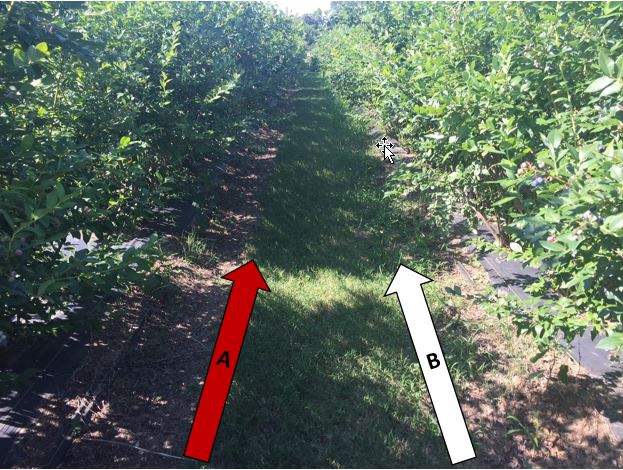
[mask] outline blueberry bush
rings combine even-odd
[[[87,303],[111,291],[142,283],[161,255],[155,233],[141,249],[120,249],[120,242],[130,239],[142,223],[157,217],[158,208],[187,197],[210,197],[214,171],[207,158],[240,141],[241,136],[260,121],[269,102],[278,98],[284,87],[290,86],[304,58],[304,39],[299,25],[269,5],[256,3],[205,3],[195,4],[158,2],[32,3],[3,2],[0,6],[0,328],[4,339],[50,329],[51,318],[75,304]],[[83,240],[87,249],[74,249],[66,242],[68,234]]]
[[[532,333],[543,352],[563,337],[568,341],[587,330],[607,335],[599,345],[617,352],[623,347],[623,120],[622,96],[623,76],[623,5],[614,2],[508,3],[422,3],[356,2],[335,4],[324,30],[314,45],[314,53],[325,76],[347,102],[375,110],[386,128],[417,154],[417,161],[396,171],[387,192],[388,198],[412,192],[425,199],[429,218],[441,227],[450,227],[453,214],[462,211],[471,222],[483,221],[497,233],[496,246],[489,247],[541,269],[541,279],[530,287],[531,298],[523,303],[509,298],[499,301],[497,312],[511,316],[520,333]]]

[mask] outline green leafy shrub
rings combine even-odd
[[[289,84],[304,60],[304,40],[297,24],[268,5],[252,3],[204,3],[200,4],[100,2],[80,4],[35,2],[0,4],[0,330],[12,335],[27,334],[37,329],[32,319],[47,321],[58,311],[143,281],[161,255],[155,234],[142,249],[119,249],[118,244],[133,237],[139,225],[158,216],[157,209],[179,199],[208,198],[212,187],[206,185],[213,170],[206,156],[223,153],[223,148],[239,142],[244,130],[263,119],[265,106]],[[81,238],[88,249],[71,251],[65,242],[68,234]]]
[[[461,209],[470,220],[483,220],[499,229],[498,246],[493,247],[542,270],[543,277],[530,288],[532,299],[520,305],[509,299],[500,303],[498,312],[511,315],[521,332],[534,334],[543,350],[555,343],[560,334],[569,340],[589,328],[593,332],[610,334],[604,345],[614,350],[621,347],[623,307],[622,233],[623,187],[621,173],[621,138],[623,111],[619,104],[623,70],[622,41],[623,7],[617,3],[483,3],[436,4],[380,2],[339,7],[329,23],[335,26],[316,42],[315,50],[323,71],[346,99],[357,105],[363,101],[379,113],[386,127],[418,155],[415,164],[402,166],[394,175],[388,195],[415,193],[431,207],[430,220],[448,228],[452,212]],[[342,56],[335,50],[338,43],[348,52]]]

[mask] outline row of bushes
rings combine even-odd
[[[623,167],[621,91],[623,87],[623,7],[620,3],[574,2],[550,3],[358,3],[337,5],[314,49],[323,71],[340,95],[352,103],[375,108],[389,130],[417,154],[417,162],[398,171],[387,194],[389,198],[416,190],[426,202],[431,220],[443,227],[450,227],[452,214],[461,209],[475,222],[478,218],[499,229],[498,248],[532,266],[540,267],[543,276],[530,287],[531,299],[521,303],[509,298],[500,302],[500,312],[510,314],[522,333],[532,333],[544,351],[562,334],[569,340],[588,329],[609,335],[600,345],[619,350],[623,344]]]
[[[175,3],[161,2],[30,3],[6,2],[0,5],[0,330],[10,335],[50,328],[49,318],[73,304],[141,281],[159,256],[155,237],[140,250],[113,248],[123,240],[127,240],[140,224],[156,216],[156,209],[176,199],[208,197],[214,175],[206,156],[224,155],[223,148],[234,143],[260,119],[266,107],[294,77],[304,58],[304,41],[299,25],[270,6],[259,3]],[[90,250],[70,250],[66,242],[67,234],[83,239]],[[33,325],[32,319],[45,321]]]

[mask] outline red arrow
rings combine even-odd
[[[214,442],[233,377],[242,345],[256,297],[259,289],[271,292],[254,261],[250,261],[222,277],[234,282],[232,287],[210,362],[207,374],[184,454],[188,457],[207,462],[210,458]]]

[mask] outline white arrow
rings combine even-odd
[[[408,327],[431,399],[452,464],[456,464],[476,457],[475,453],[449,372],[421,285],[432,280],[401,264],[386,292],[385,296],[396,293]]]

